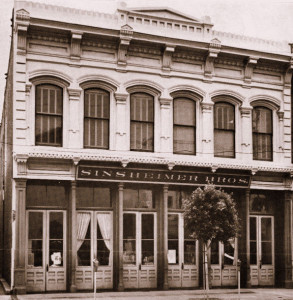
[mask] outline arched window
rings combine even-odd
[[[62,146],[62,130],[63,108],[63,89],[57,86],[49,84],[41,84],[36,86],[36,96],[35,111],[36,115],[35,124],[35,141],[36,145]]]
[[[131,94],[130,101],[130,117],[131,121],[130,128],[130,146],[131,150],[140,151],[154,151],[154,99],[151,95],[144,93],[138,93],[140,92]]]
[[[216,102],[214,108],[214,156],[219,157],[224,157],[235,158],[235,118],[234,107],[232,104],[221,102]]]
[[[177,154],[196,154],[196,105],[195,101],[185,98],[175,98],[174,101],[174,114],[173,137],[173,152]]]
[[[94,88],[90,88],[85,90],[84,95],[84,147],[88,148],[92,148],[109,149],[109,127],[110,105],[110,95],[108,92],[101,89]]]
[[[273,143],[272,142],[273,133],[272,118],[272,111],[265,107],[253,107],[252,120],[253,142],[253,160],[265,160],[270,161],[273,159],[272,150]]]

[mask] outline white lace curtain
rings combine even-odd
[[[91,217],[89,213],[78,213],[77,216],[77,251],[78,251],[83,243],[87,232]]]
[[[105,244],[109,251],[111,251],[111,242],[112,224],[111,215],[109,214],[104,214],[100,213],[98,214],[97,215],[97,221]]]

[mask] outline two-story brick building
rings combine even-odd
[[[11,51],[0,136],[3,237],[2,274],[12,287],[20,293],[40,291],[89,290],[93,288],[93,260],[98,259],[97,289],[143,289],[194,288],[202,286],[202,263],[201,244],[188,236],[188,228],[184,228],[181,202],[195,188],[211,182],[234,195],[241,220],[241,236],[227,244],[213,243],[210,253],[212,286],[237,286],[237,259],[241,260],[241,280],[243,286],[292,286],[293,231],[291,86],[292,54],[289,44],[215,31],[209,18],[198,19],[167,8],[130,9],[121,6],[114,15],[28,2],[16,1],[14,10]]]

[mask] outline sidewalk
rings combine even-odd
[[[170,290],[166,291],[136,291],[114,292],[100,292],[96,294],[96,299],[109,300],[136,300],[134,299],[143,300],[188,300],[205,299],[205,294],[203,290]],[[213,289],[209,291],[209,300],[225,299],[226,300],[251,299],[264,300],[293,300],[293,289],[273,289],[267,288],[265,289],[242,289],[241,291],[240,298],[238,298],[238,293],[237,289]],[[45,300],[47,299],[70,300],[84,299],[91,300],[95,299],[93,293],[66,293],[50,294],[37,294],[19,295],[13,299],[24,300],[35,300],[40,299]],[[2,300],[1,295],[0,300]]]

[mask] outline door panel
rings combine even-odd
[[[157,288],[157,269],[156,222],[156,213],[144,213],[136,212],[134,213],[124,213],[123,220],[123,261],[124,265],[123,270],[123,280],[125,288]]]
[[[184,287],[195,287],[199,285],[198,274],[198,268],[197,264],[198,256],[197,257],[198,249],[197,250],[198,244],[194,239],[190,238],[188,230],[184,230],[184,226],[183,215],[180,213],[169,213],[168,217],[168,281],[169,287],[173,288]]]
[[[274,218],[270,216],[250,216],[250,258],[251,280],[252,285],[257,286],[270,286],[274,285],[275,281],[274,258]]]
[[[65,239],[66,234],[65,227],[65,211],[27,211],[27,223],[28,225],[26,265],[27,292],[52,291],[59,291],[66,290],[66,272]]]
[[[113,221],[112,212],[99,212],[79,211],[77,215],[77,257],[76,280],[76,285],[79,290],[93,289],[94,278],[93,263],[95,257],[99,262],[99,266],[96,275],[97,290],[102,289],[113,289],[113,226],[112,228]]]

